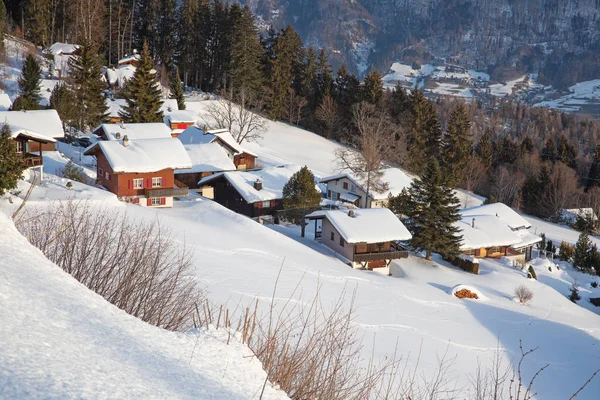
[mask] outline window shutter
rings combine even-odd
[[[148,198],[147,201],[147,206],[152,206],[152,202],[151,198]]]
[[[261,209],[262,207],[262,203],[260,200],[257,204],[256,202],[258,208]]]
[[[147,178],[145,181],[145,188],[151,188],[152,186],[152,180],[151,178]]]
[[[134,186],[133,181],[134,180],[129,180],[128,183],[128,187],[129,189],[133,189]]]
[[[166,198],[160,198],[160,204],[162,205],[166,205]]]

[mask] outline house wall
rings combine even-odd
[[[171,121],[170,124],[170,129],[172,130],[181,129],[179,130],[184,130],[193,125],[194,125],[194,122],[181,122]]]
[[[344,247],[340,246],[339,241],[340,236],[339,233],[326,217],[322,222],[322,235],[321,239],[322,243],[347,259],[351,262],[353,258],[354,252],[354,245],[344,242]],[[331,241],[331,233],[335,234],[334,235],[334,239]]]
[[[255,161],[256,157],[247,153],[243,153],[239,154],[235,154],[233,160],[234,164],[238,170],[252,169],[255,168]]]
[[[199,189],[198,182],[203,178],[214,174],[217,172],[196,172],[192,173],[181,173],[175,174],[175,179],[179,180],[190,188],[194,190]]]
[[[339,198],[336,194],[348,193],[360,196],[357,206],[360,208],[371,208],[371,202],[365,200],[367,199],[366,192],[359,187],[354,184],[350,179],[346,178],[340,178],[340,179],[327,182],[327,198],[333,200],[338,200]],[[347,185],[347,189],[343,188],[345,183]]]
[[[472,255],[477,258],[495,257],[499,257],[507,255],[509,246],[495,246],[497,247],[483,248],[477,249],[470,251],[463,251],[464,254]]]
[[[52,143],[47,143],[41,144],[41,150],[44,151],[56,151],[56,142]],[[36,150],[34,151],[38,151],[40,150]],[[35,147],[37,147],[36,145]]]
[[[263,207],[256,203],[249,204],[237,191],[229,182],[227,179],[222,176],[210,182],[210,185],[205,186],[208,192],[207,195],[210,195],[209,188],[213,187],[213,200],[227,208],[235,212],[251,217],[256,217],[266,215],[274,215],[279,210],[283,208],[282,200],[278,199],[270,201],[269,207]],[[203,196],[204,194],[204,187],[203,189]]]

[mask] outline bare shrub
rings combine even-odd
[[[524,285],[520,285],[515,289],[514,293],[519,302],[526,305],[533,297],[533,292],[528,288]]]
[[[175,244],[168,230],[156,220],[151,222],[136,221],[122,214],[108,212],[104,209],[94,208],[87,202],[70,201],[66,203],[56,203],[45,209],[31,209],[16,222],[17,228],[52,261],[80,282],[124,311],[149,323],[170,330],[183,330],[192,326],[192,315],[196,303],[202,296],[192,272],[192,252]]]

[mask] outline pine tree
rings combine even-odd
[[[74,120],[76,116],[77,109],[72,93],[65,83],[58,83],[53,89],[50,98],[50,103],[49,105],[51,109],[55,109],[63,122],[70,122]]]
[[[352,119],[352,106],[360,101],[359,94],[360,82],[356,76],[348,73],[344,65],[342,65],[339,69],[333,85],[333,97],[335,101],[340,107],[341,121],[346,121],[347,125]]]
[[[285,104],[293,78],[294,65],[298,61],[297,56],[302,46],[302,41],[296,32],[289,25],[283,29],[277,37],[273,50],[275,58],[271,60],[271,81],[272,97],[269,109],[269,116],[273,119],[279,118],[284,114]]]
[[[442,147],[441,156],[441,168],[447,180],[447,185],[453,187],[462,183],[464,175],[472,150],[472,144],[469,139],[470,122],[467,108],[464,103],[459,102],[451,114],[448,123],[447,130]]]
[[[313,82],[314,99],[311,104],[311,110],[315,110],[322,101],[323,97],[331,95],[333,82],[331,66],[328,61],[325,51],[322,48],[317,59],[316,70],[316,75]]]
[[[492,167],[494,159],[494,151],[492,142],[489,133],[486,131],[482,136],[475,149],[476,154],[486,169],[488,172]]]
[[[132,78],[128,80],[126,85],[122,92],[127,104],[119,114],[125,122],[136,123],[162,122],[163,118],[161,92],[157,85],[156,76],[156,72],[153,68],[153,63],[148,49],[148,45],[144,44],[139,64]]]
[[[282,193],[284,209],[288,210],[287,215],[296,222],[302,219],[304,214],[318,208],[323,196],[315,187],[315,177],[308,167],[304,166],[300,170],[293,174],[288,182],[284,185]]]
[[[52,18],[51,7],[51,1],[47,0],[25,0],[22,5],[23,17],[26,20],[25,33],[26,38],[37,45],[47,46],[51,44],[48,29],[51,25]]]
[[[557,148],[557,158],[562,162],[571,168],[576,169],[577,165],[576,163],[577,155],[577,151],[574,146],[571,145],[564,134],[559,137]]]
[[[369,72],[365,78],[364,83],[362,90],[363,96],[363,100],[375,105],[379,105],[383,97],[383,84],[381,76],[377,70],[374,69],[370,72]]]
[[[39,64],[33,55],[28,54],[25,60],[22,71],[22,75],[18,80],[19,92],[19,96],[15,101],[13,105],[13,110],[36,110],[40,108],[39,103],[41,99],[40,89],[41,69]]]
[[[591,242],[587,233],[581,233],[575,246],[575,250],[573,258],[573,266],[582,270],[589,270],[589,253],[592,246]]]
[[[234,30],[232,47],[231,74],[231,83],[235,90],[239,90],[243,88],[250,91],[251,95],[256,96],[262,90],[264,82],[261,67],[261,61],[263,54],[263,50],[258,35],[258,29],[255,23],[254,18],[248,6],[243,6],[241,13],[234,26]]]
[[[176,47],[176,37],[174,34],[178,22],[177,15],[177,0],[158,0],[157,9],[157,13],[155,17],[155,26],[153,26],[153,33],[156,50],[155,54],[158,60],[169,69],[172,65],[174,55],[174,51]]]
[[[587,178],[586,187],[586,191],[592,188],[600,185],[600,144],[598,144],[595,150],[592,162],[589,171]]]
[[[520,146],[520,150],[521,154],[532,153],[534,149],[533,141],[532,140],[528,135],[526,135],[521,142]]]
[[[445,258],[455,257],[458,253],[462,237],[459,228],[454,225],[460,218],[458,201],[451,188],[445,186],[445,181],[436,158],[431,157],[422,176],[412,182],[409,190],[411,199],[409,217],[414,225],[412,244],[417,250],[426,252],[426,259],[430,261],[432,252],[440,253]]]
[[[5,53],[5,49],[4,40],[5,34],[7,31],[7,13],[4,1],[0,1],[0,58],[1,56],[3,60],[4,59]]]
[[[541,153],[541,159],[544,161],[548,161],[553,163],[558,159],[558,155],[556,146],[554,141],[550,138],[546,142],[545,146]]]
[[[186,106],[184,96],[183,86],[180,77],[178,68],[174,68],[173,72],[170,75],[170,98],[177,100],[178,108],[180,110],[185,110]]]
[[[406,119],[411,107],[411,103],[410,98],[406,90],[399,81],[391,93],[388,104],[388,109],[392,118],[393,118],[394,122],[401,124],[406,122]]]
[[[408,140],[407,147],[408,153],[407,168],[414,173],[420,174],[425,168],[427,161],[430,157],[439,157],[442,133],[437,114],[434,107],[425,97],[421,91],[415,89],[411,95],[411,110],[408,120]]]
[[[391,196],[388,200],[388,207],[393,213],[397,215],[406,216],[410,214],[411,206],[411,199],[410,194],[407,188],[403,188],[399,194],[395,196]]]
[[[11,131],[7,124],[3,124],[2,127],[0,137],[0,196],[4,195],[5,192],[16,187],[18,182],[21,178],[22,174],[25,169],[25,164],[23,163],[16,150],[16,146],[15,142],[12,138]]]
[[[92,129],[101,123],[106,118],[108,109],[104,95],[105,85],[102,80],[103,75],[100,62],[97,55],[89,46],[85,44],[79,48],[77,55],[69,59],[69,66],[71,71],[69,79],[69,84],[74,103],[75,113],[72,123],[77,129],[83,130],[87,127]]]
[[[579,294],[579,290],[576,282],[573,282],[570,291],[569,300],[570,300],[574,303],[575,303],[581,299],[580,295]]]

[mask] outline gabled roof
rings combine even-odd
[[[171,130],[163,123],[119,123],[117,124],[102,124],[95,128],[93,132],[97,135],[102,131],[106,137],[107,140],[121,140],[126,134],[130,140],[165,138],[171,138]]]
[[[106,98],[106,104],[108,108],[107,114],[108,112],[109,117],[120,117],[119,113],[127,104],[125,99],[112,99]],[[160,109],[163,113],[163,114],[171,111],[178,110],[177,100],[173,99],[161,99],[163,103]]]
[[[491,204],[483,205],[462,210],[460,214],[466,217],[475,217],[485,215],[492,216],[496,216],[503,220],[512,230],[523,229],[527,229],[531,227],[531,224],[524,218],[511,208],[502,203],[495,203]]]
[[[166,169],[178,169],[191,168],[192,164],[188,155],[185,149],[179,140],[170,137],[168,138],[130,140],[128,146],[124,146],[123,140],[101,141],[94,144],[87,148],[84,153],[86,155],[94,155],[97,151],[101,151],[104,155],[114,172],[131,172],[135,173],[154,172]]]
[[[80,46],[76,44],[73,44],[57,42],[53,44],[52,44],[49,49],[51,54],[56,55],[60,55],[73,54]]]
[[[198,182],[198,186],[208,185],[215,180],[222,178],[228,180],[231,184],[247,203],[253,203],[263,201],[281,199],[284,185],[288,182],[292,175],[301,168],[297,165],[285,165],[287,166],[265,168],[261,170],[251,171],[236,171],[219,173],[202,179]],[[257,180],[261,181],[263,186],[262,190],[256,190],[253,185]]]
[[[173,122],[192,123],[196,123],[197,120],[196,115],[197,114],[190,110],[173,110],[165,113],[164,117],[165,123]]]
[[[141,57],[139,53],[135,53],[129,56],[126,56],[118,61],[118,64],[123,64],[128,63],[134,61],[138,61],[142,58]]]
[[[386,200],[390,195],[394,196],[399,195],[403,188],[408,188],[413,180],[406,175],[403,171],[397,168],[386,168],[381,170],[383,175],[381,180],[387,185],[387,188],[380,192],[376,192],[371,189],[369,195],[372,199],[379,200]],[[351,174],[347,173],[341,173],[339,174],[323,178],[319,182],[324,183],[345,178],[350,180],[364,192],[366,193],[366,185],[360,182],[358,178]]]
[[[218,143],[209,143],[207,144],[190,144],[184,145],[192,164],[191,169],[182,169],[175,172],[176,174],[197,173],[202,172],[233,171],[237,169],[232,161]]]
[[[30,139],[38,141],[44,143],[49,143],[56,142],[56,140],[41,134],[25,129],[21,127],[9,124],[9,127],[11,131],[11,138],[15,139],[20,136]]]
[[[484,215],[475,216],[463,216],[461,220],[453,225],[457,227],[461,230],[462,240],[459,250],[471,250],[496,246],[509,246],[517,244],[521,242],[521,237],[517,232],[510,229],[505,221],[496,216]],[[475,220],[473,225],[473,217]]]
[[[184,144],[194,144],[211,143],[218,140],[222,144],[230,149],[234,154],[245,153],[257,157],[257,155],[242,147],[233,137],[229,131],[225,129],[221,130],[213,130],[205,132],[201,129],[195,126],[190,126],[181,133],[178,137]]]
[[[11,111],[0,111],[0,124],[5,122],[12,126],[41,135],[47,138],[60,138],[64,137],[64,132],[61,120],[56,110],[50,109],[48,110]]]
[[[386,208],[374,208],[370,209],[336,210],[327,210],[315,211],[306,217],[317,217],[322,216],[330,222],[347,243],[378,243],[392,241],[404,241],[412,239],[412,236],[408,230],[393,212]],[[349,216],[352,212],[355,216]]]

